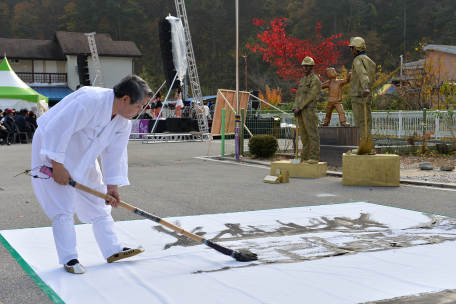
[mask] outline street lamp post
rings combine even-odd
[[[240,157],[239,153],[240,149],[240,144],[239,131],[240,125],[239,106],[240,108],[239,99],[239,0],[235,0],[236,27],[236,109],[235,132],[235,142],[236,160],[238,160],[239,162]]]
[[[235,4],[236,24],[236,115],[239,115],[239,0],[235,0]]]
[[[247,54],[245,54],[242,56],[245,60],[245,85],[246,89],[244,90],[248,91],[247,82]]]

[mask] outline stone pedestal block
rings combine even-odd
[[[400,157],[397,155],[384,154],[376,155],[347,155],[344,153],[342,157],[343,165],[343,173],[342,182],[343,186],[363,186],[386,187],[398,187],[400,184]]]
[[[290,177],[313,178],[318,178],[326,176],[327,166],[327,162],[320,162],[317,164],[312,164],[304,163],[294,164],[290,163],[290,160],[282,160],[284,161],[271,162],[271,168],[270,175],[279,176],[279,173],[277,173],[277,170],[288,170],[290,174]]]
[[[350,150],[358,149],[358,146],[349,146],[327,145],[320,145],[320,161],[326,162],[331,165],[335,165],[341,168],[342,164],[342,155]],[[376,152],[377,154],[381,154],[381,147],[377,147]]]
[[[320,137],[320,145],[330,145],[353,146],[358,146],[360,141],[358,130],[354,127],[335,127],[329,126],[323,127],[319,126],[318,130]]]

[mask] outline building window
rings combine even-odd
[[[9,59],[9,61],[8,59],[9,63],[14,64],[19,64],[20,62],[20,60],[18,59]]]

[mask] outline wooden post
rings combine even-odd
[[[245,121],[244,117],[245,113],[245,109],[241,109],[241,119],[240,136],[240,155],[243,156],[244,154],[244,129]]]
[[[222,110],[222,114],[221,131],[221,156],[224,157],[225,151],[225,108],[223,108]]]

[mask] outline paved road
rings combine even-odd
[[[274,185],[263,183],[263,179],[270,170],[260,166],[242,165],[204,160],[197,157],[206,156],[208,151],[208,143],[180,143],[144,144],[136,141],[129,143],[129,175],[131,186],[121,188],[122,199],[133,205],[162,217],[205,214],[338,203],[354,201],[368,201],[374,203],[456,217],[455,198],[455,190],[408,186],[396,188],[342,187],[340,178],[332,177],[317,179],[290,179],[290,183]],[[13,176],[29,168],[31,145],[0,146],[0,200],[0,230],[33,227],[51,226],[51,220],[46,217],[34,195],[30,182],[30,177],[22,175],[15,178]],[[6,304],[35,303],[52,303],[21,268],[4,247],[0,245],[0,301]],[[137,219],[137,216],[121,208],[112,212],[115,221]],[[217,155],[220,151],[220,141],[214,141],[211,147],[211,155]]]

